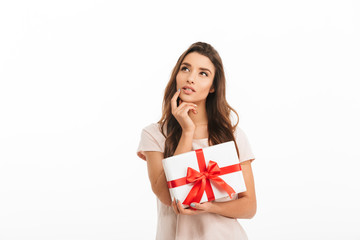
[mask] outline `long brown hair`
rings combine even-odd
[[[176,87],[176,77],[179,71],[181,65],[185,57],[192,52],[196,52],[209,58],[215,67],[215,74],[213,84],[215,91],[207,96],[206,103],[206,109],[208,120],[208,134],[209,132],[208,142],[209,146],[234,140],[238,156],[239,158],[239,151],[234,136],[234,132],[239,121],[238,113],[226,102],[225,85],[225,76],[222,61],[217,51],[209,44],[202,42],[196,42],[191,45],[179,58],[173,70],[169,81],[166,87],[162,107],[162,116],[158,123],[160,124],[162,133],[166,137],[165,145],[164,158],[172,156],[176,149],[182,133],[182,129],[176,118],[172,115],[171,106],[171,99],[177,90]],[[231,117],[231,111],[236,114],[236,124],[232,126]]]

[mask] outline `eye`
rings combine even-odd
[[[184,66],[184,67],[181,68],[182,71],[189,71],[189,69],[188,68]]]
[[[200,74],[207,77],[209,75],[205,72],[201,72]]]

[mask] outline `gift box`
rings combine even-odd
[[[231,200],[235,194],[246,191],[246,187],[240,165],[234,141],[231,141],[192,151],[169,157],[162,160],[162,162],[168,185],[171,197],[171,199],[176,199],[180,201],[186,209],[193,201],[199,203],[221,199],[222,201]]]

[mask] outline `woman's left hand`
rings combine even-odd
[[[175,199],[172,202],[172,207],[174,211],[176,214],[193,215],[202,213],[206,212],[210,212],[211,208],[213,204],[212,202],[196,203],[192,203],[191,207],[195,208],[197,210],[190,209],[192,208],[185,209],[179,201],[176,202]]]

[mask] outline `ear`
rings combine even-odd
[[[211,93],[215,92],[215,88],[212,86],[209,92],[210,93]]]

